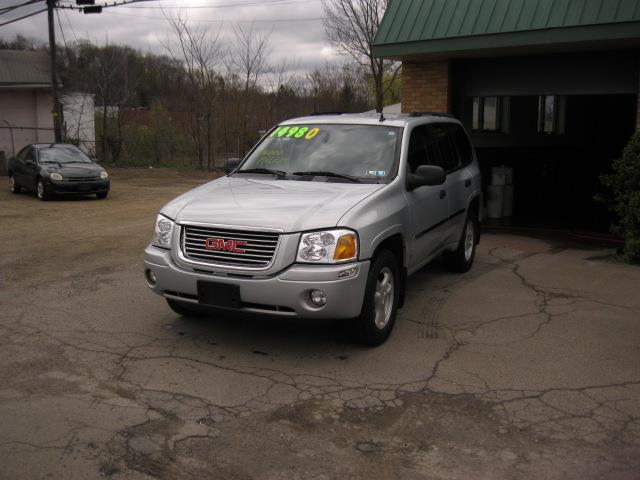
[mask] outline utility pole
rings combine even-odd
[[[49,46],[51,63],[51,75],[52,91],[53,107],[52,111],[54,123],[54,133],[55,143],[62,143],[61,121],[59,101],[58,88],[57,62],[56,53],[55,33],[54,20],[54,8],[57,0],[46,0],[48,17]]]

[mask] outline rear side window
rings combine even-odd
[[[26,146],[28,147],[24,147],[16,156],[15,159],[20,162],[24,163],[25,159],[26,159],[27,155],[31,149],[31,147],[30,146]]]
[[[460,125],[451,123],[453,124],[448,124],[451,136],[455,144],[462,166],[465,166],[471,163],[473,159],[473,153],[472,146],[464,130]]]
[[[428,126],[432,136],[435,145],[439,151],[441,159],[440,166],[447,172],[453,171],[459,167],[460,163],[457,150],[455,146],[447,124],[433,124]]]

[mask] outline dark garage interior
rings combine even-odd
[[[606,232],[613,219],[606,205],[595,199],[606,194],[599,179],[601,175],[609,171],[613,160],[621,155],[623,149],[634,130],[635,112],[635,99],[633,95],[572,95],[564,97],[564,127],[562,133],[546,133],[538,131],[539,96],[510,96],[510,116],[509,133],[483,133],[484,139],[476,141],[478,157],[481,165],[486,191],[491,178],[491,169],[495,166],[506,165],[513,168],[514,199],[513,216],[501,220],[514,225],[549,227]]]
[[[614,219],[606,204],[597,200],[607,194],[600,180],[601,175],[610,171],[613,160],[620,157],[625,146],[636,128],[638,76],[636,53],[627,51],[559,53],[526,56],[464,59],[456,60],[452,66],[453,114],[462,119],[471,135],[482,169],[486,207],[492,196],[492,168],[505,165],[512,168],[513,200],[509,214],[496,218],[488,207],[488,221],[504,225],[554,228],[605,233]]]

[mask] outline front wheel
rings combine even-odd
[[[377,253],[372,262],[369,271],[363,304],[360,316],[353,320],[352,329],[352,337],[356,342],[369,346],[377,346],[385,342],[390,335],[395,323],[399,301],[401,284],[398,264],[395,256],[389,250],[382,250]]]
[[[461,273],[467,272],[471,267],[473,263],[477,243],[478,227],[477,213],[471,209],[467,215],[462,235],[457,248],[453,251],[444,253],[445,266],[451,271]]]
[[[13,175],[14,174],[10,174],[9,176],[10,192],[14,194],[16,194],[20,193],[21,187],[17,184]]]
[[[42,179],[38,179],[37,184],[36,193],[39,200],[44,201],[48,200],[50,198],[48,193],[46,191]]]
[[[108,192],[99,192],[101,193],[97,193],[96,196],[99,199],[106,199],[108,195]]]

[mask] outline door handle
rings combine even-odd
[[[446,196],[446,192],[445,190],[441,190],[439,193],[439,197],[440,199],[444,199]]]
[[[466,179],[464,183],[465,188],[466,188],[470,187],[472,182],[471,183],[471,179]]]

